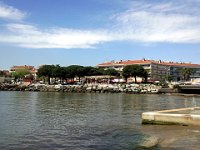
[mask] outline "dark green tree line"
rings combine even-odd
[[[65,79],[69,79],[73,80],[75,77],[79,78],[79,82],[80,81],[82,77],[87,76],[103,75],[118,76],[119,76],[119,74],[116,70],[112,69],[104,70],[102,69],[89,66],[84,67],[84,66],[75,65],[71,65],[67,67],[62,67],[58,65],[45,65],[38,69],[37,75],[40,77],[43,77],[48,79],[48,83],[50,84],[50,78],[59,78],[61,82]]]

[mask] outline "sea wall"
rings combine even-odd
[[[137,94],[154,93],[159,93],[159,91],[161,88],[162,87],[151,84],[95,84],[75,85],[56,85],[36,84],[25,85],[21,84],[19,85],[15,84],[0,84],[0,91],[31,91],[50,92],[74,92],[83,93],[88,92],[93,93],[91,92],[106,93],[133,93]]]

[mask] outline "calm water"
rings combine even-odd
[[[196,106],[200,106],[200,97],[190,97],[166,95],[143,95],[121,94],[78,94],[42,92],[0,92],[0,149],[9,149],[13,150],[20,149],[46,149],[93,150],[138,149],[146,149],[141,147],[142,143],[154,137],[158,139],[158,144],[150,149],[200,149],[200,127],[175,126],[163,126],[141,125],[141,113],[145,111],[157,110],[175,108]]]

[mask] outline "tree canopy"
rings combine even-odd
[[[55,71],[54,73],[55,69],[55,66],[53,65],[46,65],[42,66],[42,67],[38,69],[37,74],[39,77],[47,77],[48,78],[48,82],[50,85],[50,78],[55,76]]]
[[[4,72],[2,71],[0,71],[0,77],[3,76],[4,76]]]
[[[104,70],[103,73],[105,75],[116,76],[120,76],[120,73],[114,69],[106,69],[108,70]]]
[[[24,78],[26,74],[27,75],[31,73],[26,69],[19,69],[15,70],[15,71],[11,73],[11,77],[12,75],[15,79],[15,80]]]
[[[192,72],[192,69],[190,68],[181,68],[180,72],[182,76],[183,81],[184,80],[188,80],[189,79]]]
[[[126,79],[130,77],[134,77],[135,78],[135,82],[137,82],[137,77],[141,77],[145,78],[145,80],[147,79],[147,75],[148,75],[146,71],[142,66],[138,65],[127,65],[129,66],[125,66],[123,70],[122,74],[124,77]]]
[[[86,76],[103,75],[119,76],[119,74],[116,70],[112,69],[104,70],[100,68],[97,68],[89,66],[83,67],[85,66],[75,65],[71,65],[66,67],[62,67],[58,65],[45,65],[38,69],[37,75],[40,77],[44,77],[48,78],[48,82],[50,85],[50,78],[54,77],[55,78],[60,78],[62,82],[62,79],[72,79],[72,80],[76,77],[78,77],[80,82],[80,78]]]

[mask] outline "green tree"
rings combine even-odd
[[[55,76],[53,72],[54,72],[55,66],[53,65],[46,65],[42,66],[42,67],[38,69],[37,74],[39,77],[47,77],[48,79],[48,84],[50,84],[50,78]]]
[[[58,78],[60,79],[60,83],[62,83],[63,72],[63,68],[61,67],[59,66],[61,65],[55,65],[57,66],[53,66],[52,69],[52,75],[55,79],[55,81],[57,77]]]
[[[173,79],[173,77],[169,75],[165,76],[166,81],[167,81],[171,82]]]
[[[72,79],[73,81],[76,75],[77,69],[76,65],[71,65],[65,68],[66,73],[66,77]]]
[[[147,73],[142,66],[138,65],[127,65],[129,66],[125,66],[123,69],[122,75],[123,75],[127,82],[127,78],[130,77],[134,77],[135,79],[135,83],[137,83],[137,77],[142,77],[146,79],[147,79]]]
[[[15,78],[15,81],[23,79],[25,76],[25,75],[29,75],[31,73],[26,69],[19,69],[15,70],[14,72],[12,72],[11,76]]]
[[[142,76],[144,79],[145,84],[146,83],[148,78],[148,73],[144,68],[141,74],[141,78]]]
[[[71,66],[74,68],[74,73],[75,77],[78,77],[79,79],[79,83],[82,76],[83,78],[85,75],[84,67],[82,66],[76,65]]]
[[[103,69],[95,68],[96,67],[86,66],[88,67],[84,67],[84,72],[85,76],[92,76],[99,75],[103,75]]]
[[[4,76],[4,72],[2,71],[0,71],[0,77]]]
[[[190,76],[192,72],[192,69],[190,68],[181,68],[180,72],[183,80],[189,80]]]
[[[66,67],[60,67],[59,72],[60,70],[58,78],[59,77],[61,81],[61,84],[65,78],[66,80],[67,76],[67,72]]]
[[[103,73],[105,75],[116,76],[120,76],[120,73],[114,69],[106,69],[108,70],[104,70]]]

